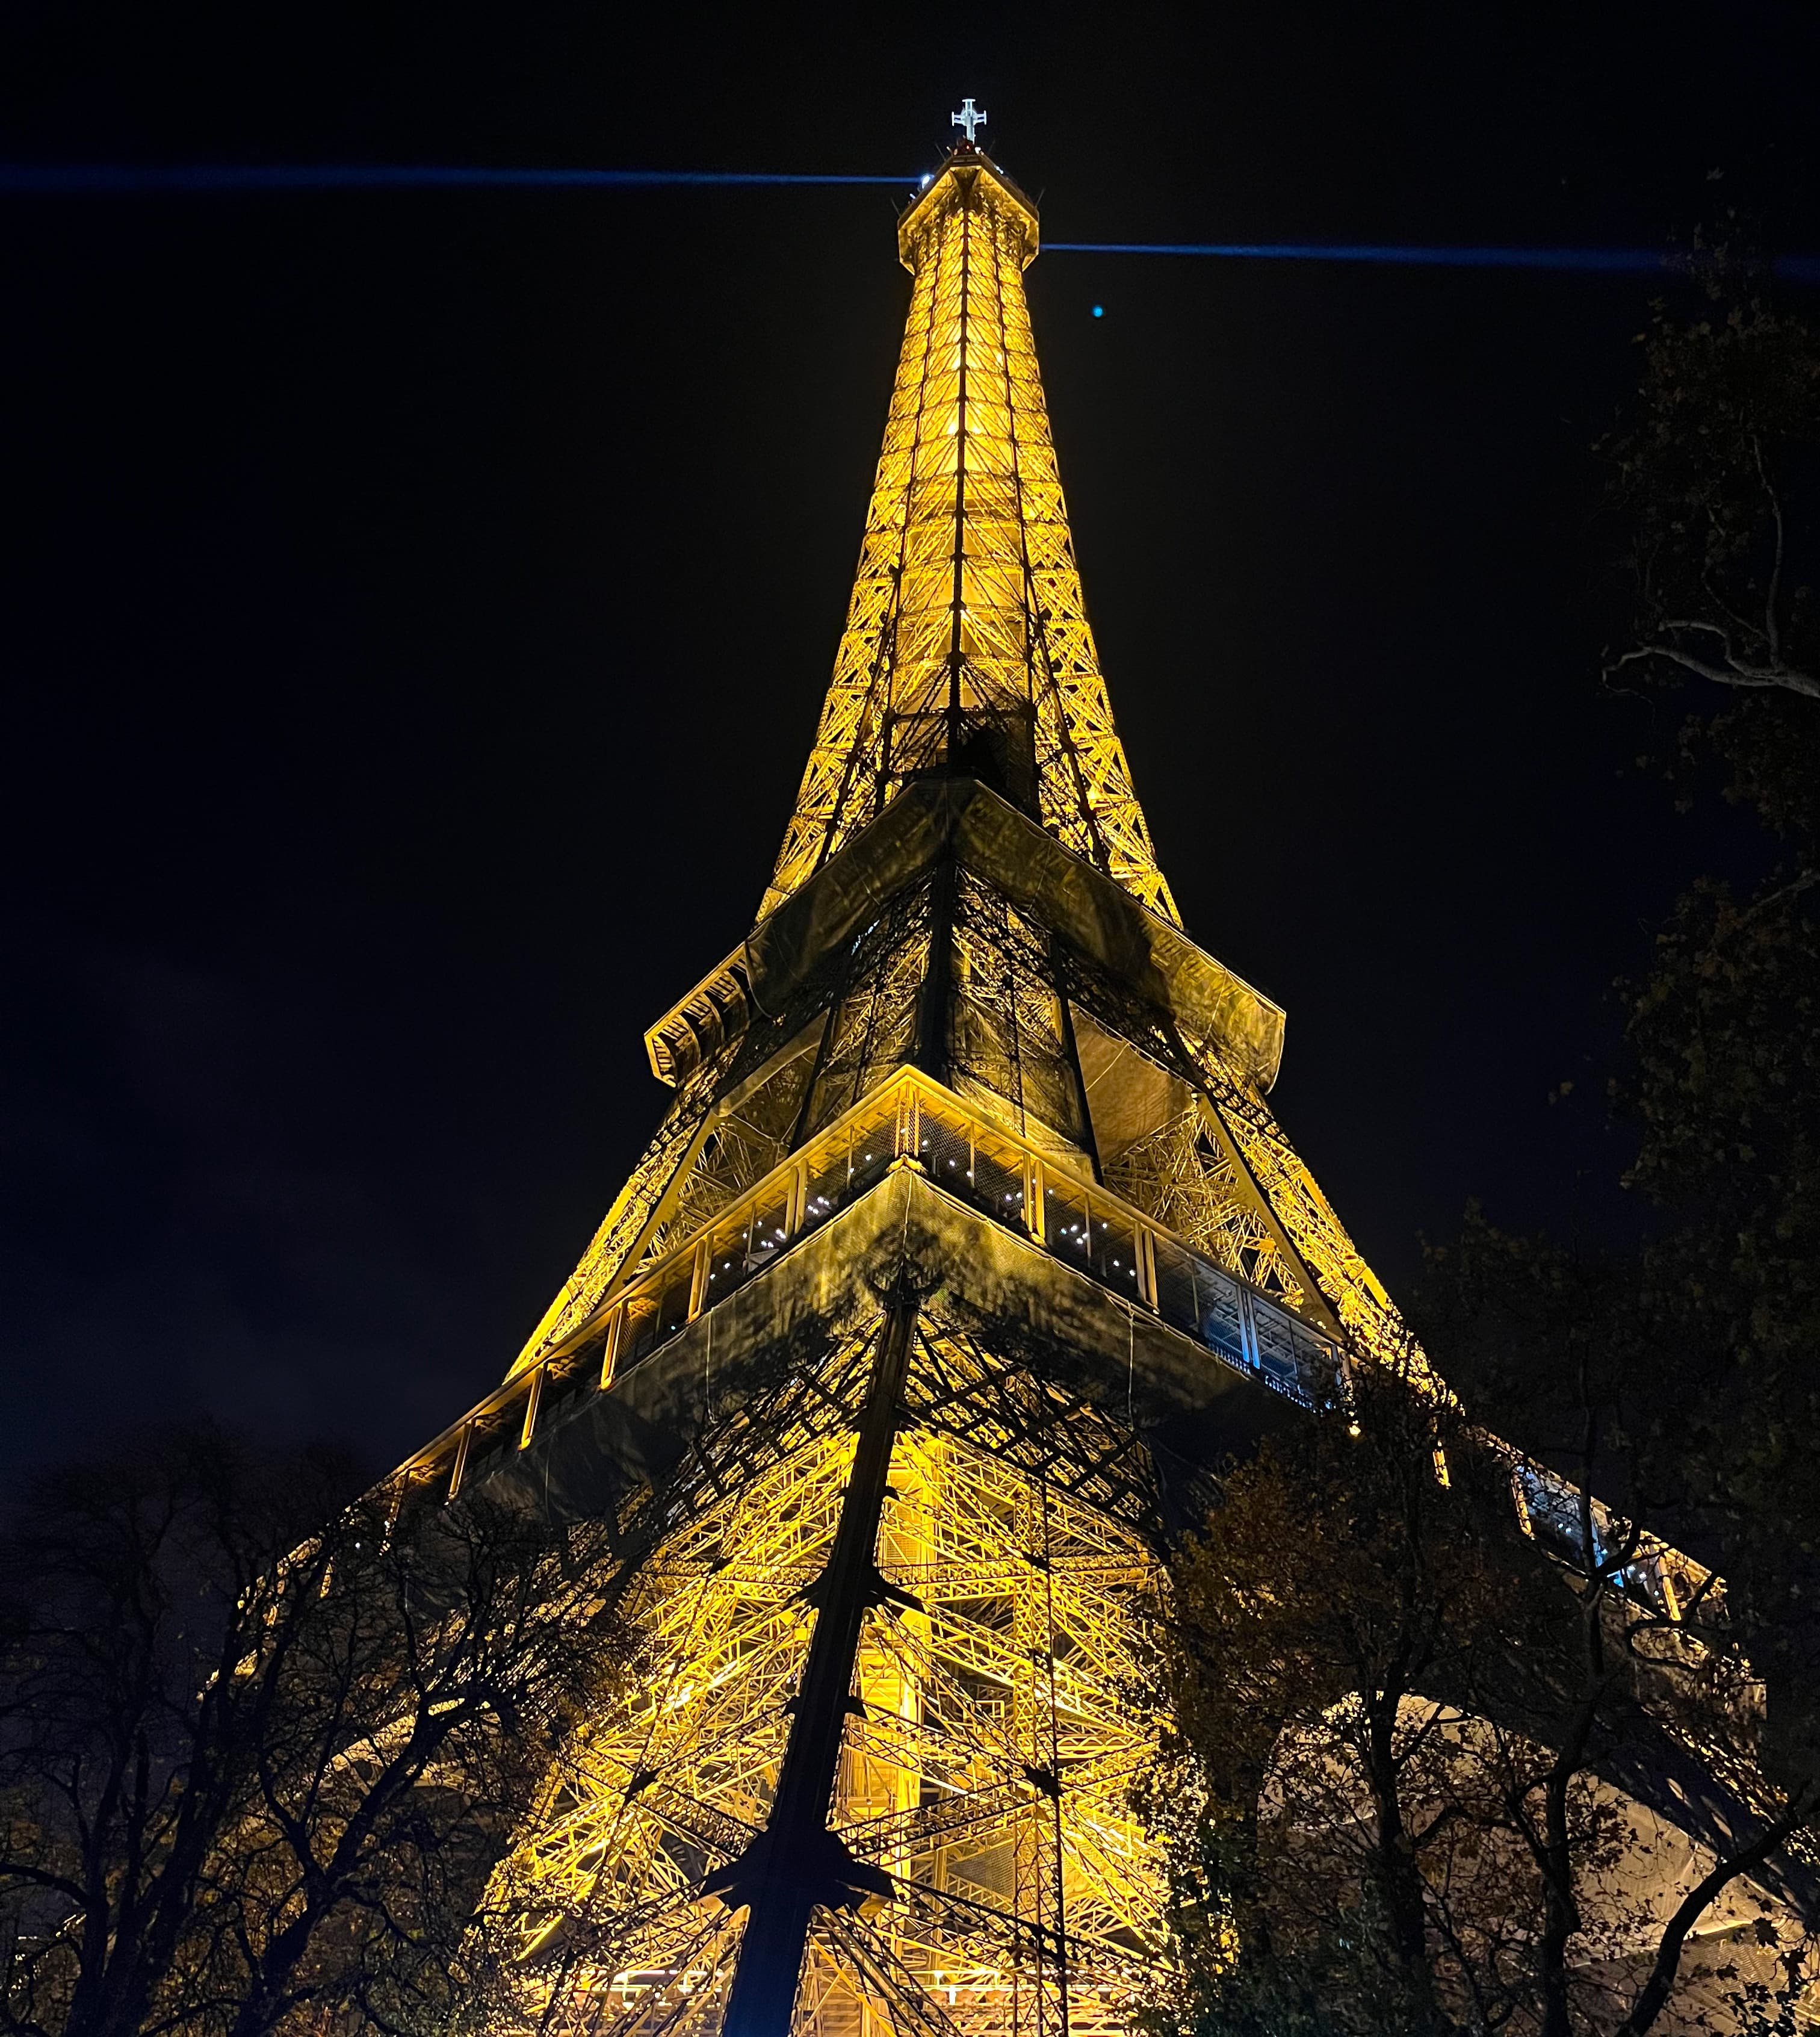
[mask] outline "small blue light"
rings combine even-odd
[[[1096,304],[1092,308],[1092,315],[1093,318],[1099,319],[1104,316],[1104,306]]]

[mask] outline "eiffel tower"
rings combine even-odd
[[[600,1709],[509,1860],[537,2028],[576,2037],[980,2033],[1086,2037],[1119,2030],[1165,1926],[1161,1846],[1133,1804],[1162,1729],[1150,1651],[1172,1536],[1203,1502],[1210,1461],[1343,1393],[1346,1367],[1405,1344],[1395,1310],[1270,1112],[1284,1014],[1184,932],[1134,789],[1084,606],[1021,280],[1039,246],[1036,210],[978,145],[968,130],[898,222],[910,308],[851,602],[813,749],[753,932],[648,1031],[650,1065],[674,1094],[654,1139],[502,1386],[405,1468],[413,1491],[440,1500],[493,1481],[563,1517],[605,1522],[616,1554],[609,1597],[638,1650],[629,1692]]]

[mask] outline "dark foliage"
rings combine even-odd
[[[1184,1747],[1178,1786],[1192,1772],[1206,1791],[1198,1814],[1191,1788],[1164,1786],[1156,1808],[1174,1818],[1180,1903],[1175,1993],[1155,2009],[1160,2026],[1220,2037],[1241,2032],[1644,2032],[1674,2001],[1677,2027],[1782,2017],[1805,1937],[1791,1913],[1746,1887],[1814,1814],[1814,1789],[1780,1790],[1761,1772],[1749,1669],[1735,1644],[1695,1638],[1702,1608],[1677,1621],[1645,1582],[1649,1545],[1639,1528],[1561,1487],[1571,1510],[1535,1539],[1521,1534],[1512,1506],[1512,1461],[1453,1408],[1384,1376],[1361,1381],[1357,1424],[1329,1416],[1291,1432],[1230,1476],[1223,1500],[1178,1570],[1172,1666]],[[1644,1771],[1724,1777],[1725,1811],[1699,1850],[1624,1787]],[[1729,1892],[1726,1922],[1751,1941],[1712,1956],[1688,1939]]]
[[[1507,1463],[1455,1409],[1377,1381],[1361,1386],[1361,1435],[1319,1423],[1238,1471],[1182,1572],[1175,1661],[1186,1753],[1208,1789],[1206,1816],[1180,1819],[1183,1963],[1160,2022],[1209,2032],[1646,2029],[1663,2025],[1788,2028],[1812,1895],[1805,1842],[1820,1795],[1820,338],[1763,296],[1761,268],[1709,248],[1697,258],[1707,300],[1694,318],[1657,308],[1634,413],[1607,443],[1628,611],[1607,679],[1682,704],[1687,718],[1659,767],[1690,802],[1715,784],[1761,820],[1776,864],[1750,890],[1713,875],[1677,900],[1625,1000],[1627,1054],[1612,1094],[1638,1136],[1629,1181],[1656,1214],[1647,1244],[1627,1252],[1509,1236],[1473,1211],[1459,1241],[1433,1254],[1419,1327],[1441,1366],[1467,1384],[1472,1415],[1556,1474],[1539,1543],[1513,1546]],[[1741,1922],[1716,1957],[1690,1944],[1716,1903]],[[1638,1805],[1630,1787],[1679,1792],[1681,1836]],[[1657,1563],[1650,1530],[1695,1554],[1691,1566]],[[1725,1806],[1701,1828],[1694,1801]]]
[[[50,1477],[19,1506],[7,1542],[0,1695],[1,2028],[24,2037],[149,2037],[164,2031],[247,2037],[284,2030],[443,2028],[457,2002],[483,1986],[492,1948],[483,1901],[506,1835],[561,1752],[570,1712],[612,1672],[612,1639],[591,1612],[595,1550],[482,1499],[425,1512],[399,1532],[383,1494],[346,1502],[346,1468],[308,1454],[274,1461],[209,1430],[176,1436],[140,1453]]]

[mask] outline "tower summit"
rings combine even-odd
[[[955,120],[968,134],[899,222],[899,254],[913,279],[911,304],[845,628],[812,750],[762,911],[770,913],[844,847],[912,779],[937,771],[971,769],[1080,856],[1167,919],[1176,918],[1116,733],[1083,600],[1021,281],[1039,247],[1034,206],[972,142],[979,115],[969,100]]]
[[[780,2037],[890,2031],[1089,2037],[1119,2028],[1165,1929],[1161,1846],[1132,1807],[1165,1723],[1149,1689],[1149,1638],[1175,1533],[1203,1506],[1207,1465],[1338,1393],[1345,1366],[1400,1340],[1395,1313],[1269,1111],[1283,1014],[1183,932],[1137,801],[1086,614],[1022,289],[1039,241],[1036,209],[978,146],[968,132],[898,223],[911,304],[851,603],[813,750],[757,924],[646,1036],[671,1103],[629,1182],[502,1385],[403,1468],[404,1505],[438,1506],[483,1485],[557,1518],[605,1522],[616,1555],[600,1594],[636,1639],[626,1686],[598,1704],[500,1871],[500,1899],[522,1918],[523,2023],[553,2037]]]

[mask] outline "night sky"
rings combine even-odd
[[[342,1437],[386,1464],[441,1427],[501,1374],[610,1202],[662,1108],[641,1032],[745,932],[779,842],[837,640],[907,300],[887,190],[0,199],[1,667],[7,678],[0,1233],[7,1470],[84,1449],[119,1426],[208,1411],[271,1438]],[[1476,1193],[1505,1222],[1609,1233],[1629,1222],[1601,1090],[1614,1023],[1607,991],[1689,873],[1758,853],[1743,825],[1683,818],[1627,763],[1649,736],[1647,709],[1599,695],[1596,436],[1631,385],[1649,288],[1635,279],[1219,264],[1053,255],[1029,285],[1089,607],[1141,798],[1191,932],[1289,1011],[1280,1115],[1393,1291]],[[915,172],[934,165],[963,93],[988,109],[987,146],[1040,204],[1049,237],[1659,244],[1735,193],[1784,248],[1820,253],[1820,182],[1809,144],[1820,36],[1809,9],[1747,4],[1244,7],[1056,15],[1043,9],[636,10],[621,7],[98,9],[24,0],[0,28],[0,121],[12,160],[463,162]]]

